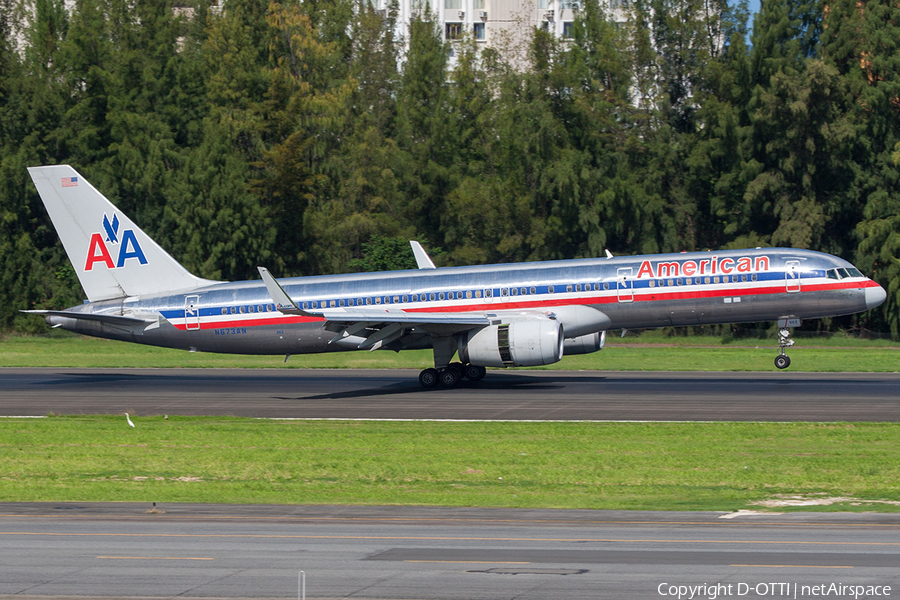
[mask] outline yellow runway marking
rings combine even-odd
[[[851,569],[855,567],[851,566],[831,566],[809,565],[764,565],[742,564],[732,564],[731,567],[756,567],[779,568],[812,568],[835,569]]]
[[[139,560],[214,560],[214,558],[208,557],[156,557],[134,556],[97,556],[96,559],[116,559]]]
[[[417,563],[451,563],[474,564],[531,564],[531,562],[523,561],[473,561],[451,560],[405,560],[402,562]]]
[[[515,537],[462,537],[440,536],[372,536],[354,535],[338,536],[316,535],[258,534],[188,534],[166,533],[83,533],[61,532],[8,532],[0,532],[0,536],[18,536],[97,537],[172,538],[215,538],[238,539],[298,539],[323,540],[447,541],[478,541],[497,542],[510,541],[523,542],[608,543],[647,543],[767,545],[860,546],[880,546],[895,547],[900,546],[900,542],[858,542],[763,540],[720,540],[698,539],[631,539],[609,538],[537,538]]]

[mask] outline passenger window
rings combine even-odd
[[[237,310],[236,311],[236,307],[230,307],[230,313],[232,314],[236,314]]]
[[[248,312],[250,313],[254,313],[255,309],[255,307],[253,306],[249,306],[248,308]]]
[[[488,289],[484,291],[484,296],[487,298],[493,297],[493,293],[492,289]]]
[[[655,287],[655,282],[654,280],[650,280],[649,283],[649,287],[651,287],[651,288]]]
[[[757,273],[756,275],[755,273],[751,275],[751,280],[753,281],[757,281],[758,279]]]
[[[222,315],[226,315],[227,313],[227,308],[225,308],[223,307],[221,311]]]
[[[680,286],[683,285],[683,280],[680,278],[679,277],[676,281],[676,285]]]
[[[345,300],[341,299],[338,302],[338,306],[340,307],[344,307],[345,305]]]
[[[548,293],[553,294],[555,289],[554,286],[550,285],[549,287],[548,285]]]
[[[605,290],[609,290],[609,284],[608,282],[604,282],[603,285],[603,289]]]
[[[503,296],[504,297],[509,295],[509,291],[508,288],[501,288],[501,296]]]
[[[475,298],[481,298],[482,296],[482,292],[481,290],[477,290],[473,293],[475,294]]]
[[[441,291],[438,295],[438,299],[440,300],[444,300],[445,298],[445,294],[442,292]]]
[[[408,295],[404,295],[403,297],[402,295],[402,302],[405,303],[409,302],[409,297]]]
[[[518,288],[511,288],[511,295],[514,296],[518,295],[519,291]]]
[[[244,306],[240,306],[242,307],[239,307],[239,311],[242,315],[243,314],[247,311],[246,310]]]
[[[367,298],[366,299],[366,305],[371,305],[372,303],[372,299],[373,298],[369,297]]]
[[[747,276],[748,275],[745,274],[741,275],[741,280],[742,282],[746,282],[747,280]]]
[[[467,291],[466,292],[466,298],[468,299],[472,298],[472,292],[473,291],[469,290]]]
[[[572,292],[573,290],[573,286],[571,285],[567,285],[566,287],[566,291],[568,292]]]
[[[706,277],[705,279],[705,283],[708,284],[710,284],[711,280],[710,277]]]
[[[268,304],[267,307],[267,311],[270,312],[274,311],[274,305],[270,304]]]
[[[717,284],[720,282],[720,278],[717,276],[715,276],[713,282]]]
[[[376,305],[380,305],[382,301],[382,298],[380,297],[375,297],[375,303]]]
[[[390,304],[391,302],[391,297],[389,296],[385,296],[384,299],[384,303],[386,304]]]
[[[528,289],[524,287],[520,289],[522,295],[527,295],[528,293]]]

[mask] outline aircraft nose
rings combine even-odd
[[[879,285],[865,288],[865,297],[867,309],[872,309],[882,304],[886,298],[886,291]]]

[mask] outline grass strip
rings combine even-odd
[[[293,356],[286,364],[281,356],[230,355],[188,352],[93,338],[69,335],[64,337],[7,336],[0,341],[0,367],[9,367],[174,368],[183,367],[206,368],[399,368],[421,369],[433,366],[431,350],[395,352],[348,352]],[[685,371],[777,371],[772,362],[777,353],[775,340],[754,340],[730,341],[712,337],[669,337],[643,335],[639,337],[620,338],[609,336],[605,350],[592,354],[567,357],[546,369],[635,371],[646,370]],[[836,372],[897,372],[900,368],[900,346],[888,344],[885,340],[867,341],[850,338],[799,340],[798,345],[790,350],[792,371]]]
[[[756,507],[755,502],[787,496],[842,497],[844,501],[814,510],[900,510],[896,504],[870,504],[865,501],[900,501],[900,424],[860,423],[485,423],[280,421],[211,417],[134,417],[135,428],[128,427],[123,416],[59,416],[42,419],[0,419],[0,501],[96,501],[413,505],[654,510],[736,510]]]

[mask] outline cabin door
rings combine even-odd
[[[786,291],[790,293],[799,292],[801,288],[799,261],[787,261],[785,265],[785,275]]]
[[[625,302],[632,302],[634,298],[633,293],[633,279],[632,281],[633,268],[619,268],[617,271],[616,285],[617,289],[618,300],[620,303]]]
[[[200,325],[199,300],[199,295],[190,295],[185,297],[185,324],[186,330],[200,330]]]

